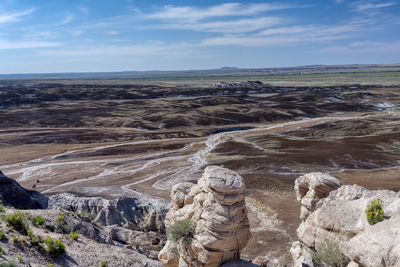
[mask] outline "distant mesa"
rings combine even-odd
[[[220,70],[236,70],[240,68],[236,67],[225,66],[223,66],[225,67],[221,67]]]

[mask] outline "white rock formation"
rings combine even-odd
[[[398,193],[388,190],[377,190],[371,191],[357,185],[343,185],[336,189],[340,183],[335,177],[315,173],[297,178],[295,185],[295,190],[302,207],[301,217],[303,221],[297,230],[299,241],[293,244],[291,251],[296,266],[310,266],[306,249],[315,250],[328,239],[338,244],[342,253],[352,261],[349,266],[379,267],[400,266],[400,198]],[[381,198],[384,202],[385,220],[372,226],[367,222],[365,210],[369,201],[376,198]],[[300,249],[305,246],[306,250]]]
[[[159,260],[163,263],[169,266],[177,266],[181,267],[188,266],[218,266],[222,263],[234,259],[239,259],[240,250],[245,247],[251,235],[249,229],[249,222],[247,216],[247,210],[245,206],[244,197],[245,184],[243,178],[236,173],[227,169],[216,166],[210,166],[206,168],[202,177],[197,184],[183,183],[175,185],[172,190],[171,195],[172,203],[171,208],[166,217],[165,223],[167,227],[177,220],[190,219],[197,223],[195,234],[192,238],[183,238],[176,244],[172,241],[168,241],[165,247],[159,252]]]

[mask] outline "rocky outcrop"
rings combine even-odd
[[[117,225],[131,230],[148,231],[157,231],[155,232],[165,233],[165,229],[164,220],[167,210],[161,209],[149,204],[143,204],[135,198],[124,196],[110,201],[99,211],[98,215],[94,221],[99,224],[104,226],[109,225]]]
[[[247,216],[247,210],[245,206],[244,196],[245,184],[243,178],[236,173],[227,169],[216,166],[210,166],[205,169],[203,176],[199,180],[197,184],[185,183],[178,184],[173,187],[171,194],[172,203],[171,208],[166,217],[166,223],[167,227],[178,220],[190,219],[197,223],[194,236],[181,239],[176,243],[170,239],[166,245],[159,253],[159,260],[163,263],[169,266],[219,266],[220,264],[229,260],[239,259],[239,255],[241,250],[247,243],[251,235],[249,229],[249,222]]]
[[[295,190],[302,207],[302,222],[297,230],[299,242],[293,244],[291,252],[296,266],[304,266],[301,264],[308,264],[305,266],[312,266],[309,261],[311,252],[317,250],[327,239],[339,245],[340,251],[352,261],[350,266],[357,266],[356,264],[367,267],[392,266],[400,266],[400,233],[399,229],[400,221],[400,197],[398,193],[388,190],[375,190],[371,191],[357,185],[344,185],[335,189],[340,183],[335,177],[315,174],[302,176],[296,180]],[[366,218],[365,210],[369,201],[376,198],[381,198],[384,202],[385,220],[370,226]],[[305,186],[311,184],[310,181],[317,186]],[[322,187],[324,194],[318,193]]]
[[[310,173],[302,176],[295,180],[295,190],[297,199],[301,204],[301,213],[300,217],[303,221],[316,209],[316,204],[319,200],[328,196],[329,192],[341,186],[340,182],[335,178],[327,174],[321,173]]]
[[[6,176],[0,171],[0,199],[4,205],[13,207],[19,209],[43,209],[47,208],[48,204],[48,198],[44,195],[36,191],[28,190],[24,188],[15,180]]]
[[[140,202],[137,198],[123,196],[113,200],[108,200],[98,197],[81,197],[71,194],[63,193],[57,195],[51,196],[49,202],[49,208],[56,209],[62,209],[75,212],[85,212],[93,216],[95,222],[102,226],[110,226],[112,225],[136,231],[153,231],[161,233],[165,233],[165,228],[164,221],[167,210],[162,208]]]
[[[109,201],[105,199],[98,197],[81,197],[73,194],[67,193],[63,193],[54,195],[49,198],[49,209],[62,209],[75,212],[86,212],[92,215],[96,215],[106,206]]]

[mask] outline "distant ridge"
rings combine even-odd
[[[14,74],[0,74],[0,80],[46,80],[69,79],[98,80],[118,79],[122,80],[135,79],[139,80],[160,79],[183,79],[205,77],[212,78],[225,77],[248,77],[250,76],[255,79],[260,76],[283,75],[321,73],[335,73],[366,72],[400,72],[400,62],[393,64],[359,64],[337,65],[315,65],[286,67],[264,68],[240,68],[232,66],[225,66],[217,69],[197,70],[175,70],[165,71],[161,70],[141,71],[96,72],[76,72],[54,73],[36,73]]]
[[[218,69],[223,70],[236,70],[240,68],[236,67],[225,66]]]

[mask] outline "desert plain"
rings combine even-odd
[[[220,165],[238,172],[245,179],[247,187],[246,203],[248,207],[253,237],[241,254],[246,260],[261,255],[279,259],[280,263],[290,262],[289,247],[296,237],[300,208],[293,191],[294,178],[309,172],[325,172],[339,178],[343,184],[358,184],[369,189],[383,189],[400,190],[400,73],[396,65],[388,69],[320,69],[309,73],[284,71],[281,75],[218,72],[214,77],[204,73],[180,74],[173,73],[141,78],[124,74],[123,77],[83,76],[41,77],[4,77],[0,82],[0,170],[26,187],[50,195],[66,191],[85,196],[100,196],[110,199],[123,195],[134,196],[155,205],[168,206],[170,190],[176,183],[184,181],[196,182],[207,165]],[[246,80],[256,80],[262,83],[247,83]]]

